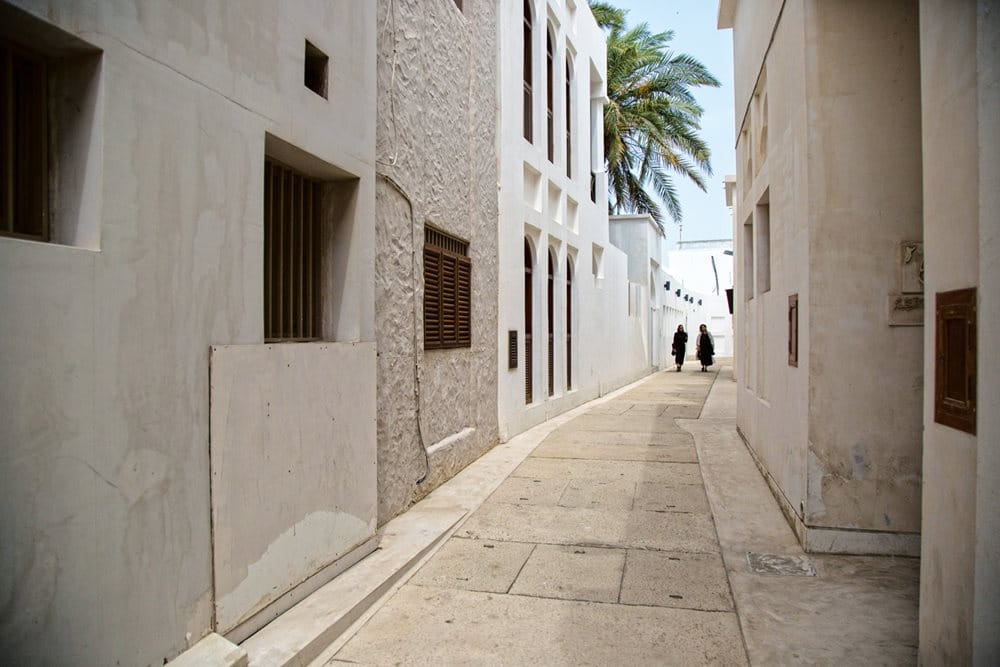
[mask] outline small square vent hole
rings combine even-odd
[[[305,41],[305,55],[304,84],[308,88],[325,99],[327,98],[328,65],[329,61],[329,57],[309,41]]]

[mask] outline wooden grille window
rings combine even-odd
[[[554,162],[555,139],[554,133],[554,55],[553,36],[550,26],[546,33],[546,82],[547,104],[546,108],[547,118],[547,157],[550,162]]]
[[[523,33],[523,135],[526,140],[533,143],[533,26],[531,6],[531,0],[524,0]]]
[[[797,367],[798,355],[798,340],[799,336],[798,315],[798,294],[789,296],[788,302],[788,362],[789,366]]]
[[[572,289],[573,272],[572,263],[569,257],[567,257],[566,272],[566,390],[572,390]]]
[[[47,79],[45,59],[0,41],[0,235],[44,241],[49,240],[48,207],[48,182]]]
[[[975,435],[976,429],[977,339],[976,288],[936,293],[936,304],[935,422]]]
[[[267,342],[317,340],[320,336],[320,246],[319,203],[321,184],[307,176],[273,160],[265,159],[264,205],[264,335]]]
[[[554,360],[554,354],[555,350],[554,341],[554,262],[551,249],[548,254],[548,276],[547,299],[547,334],[548,332],[547,347],[548,366],[547,368],[548,390],[548,396],[553,396],[555,387]]]
[[[471,347],[471,262],[468,256],[468,243],[431,227],[425,227],[424,264],[424,350],[466,347]]]
[[[530,244],[526,238],[524,244],[524,286],[525,354],[525,404],[531,404],[533,400],[533,355],[532,340],[533,318],[533,288],[532,281],[533,259]]]

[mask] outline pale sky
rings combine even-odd
[[[731,214],[725,205],[723,179],[726,174],[735,174],[732,31],[716,29],[718,0],[610,0],[612,4],[627,10],[627,23],[629,27],[645,21],[653,32],[674,31],[672,50],[689,54],[703,63],[722,85],[718,88],[695,88],[696,98],[703,108],[701,136],[710,145],[713,174],[706,179],[707,194],[679,175],[674,177],[680,197],[683,217],[683,240],[694,240],[732,238]],[[667,235],[670,246],[678,240],[678,227],[668,222]]]

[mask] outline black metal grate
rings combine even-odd
[[[317,340],[320,334],[320,297],[319,280],[320,276],[319,209],[320,184],[307,176],[273,160],[266,158],[264,185],[264,326],[265,340],[270,342]]]

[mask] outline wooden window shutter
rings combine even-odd
[[[471,347],[471,262],[468,256],[468,243],[427,226],[425,233],[424,266],[425,292],[424,297],[424,349],[436,349],[462,347]]]
[[[976,429],[977,339],[976,288],[936,293],[935,422],[975,435]]]

